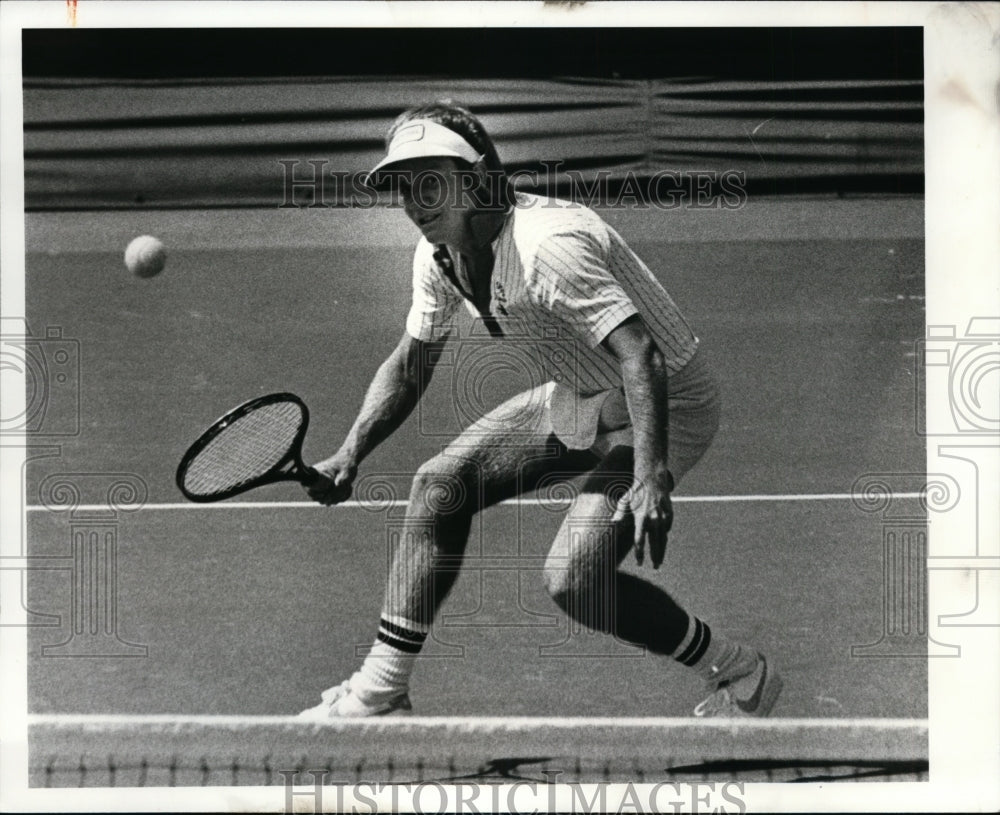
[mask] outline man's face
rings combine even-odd
[[[475,210],[469,191],[475,183],[471,171],[454,159],[446,157],[431,157],[423,159],[401,162],[394,170],[406,213],[430,243],[444,243],[461,247],[467,239],[469,218]]]

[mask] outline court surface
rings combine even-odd
[[[316,702],[319,691],[351,674],[376,631],[388,538],[399,508],[309,506],[295,485],[273,486],[212,509],[183,504],[172,477],[182,452],[206,424],[237,403],[269,391],[290,390],[302,396],[314,414],[304,448],[307,460],[332,454],[350,425],[369,378],[401,334],[408,298],[411,234],[401,211],[274,213],[253,210],[47,214],[28,215],[27,317],[35,337],[54,326],[79,349],[79,433],[45,440],[57,446],[28,467],[27,504],[37,507],[45,479],[73,473],[84,504],[103,501],[113,473],[134,474],[147,491],[145,509],[117,514],[110,523],[118,542],[116,626],[120,640],[145,648],[145,656],[42,655],[72,632],[71,541],[82,517],[32,508],[27,515],[28,555],[53,557],[52,568],[28,571],[30,712],[69,713],[288,715]],[[851,657],[851,646],[876,642],[883,632],[883,519],[850,501],[853,483],[867,473],[922,473],[924,448],[916,431],[915,341],[924,335],[922,200],[897,199],[752,203],[724,227],[670,227],[669,214],[613,212],[610,219],[661,279],[691,321],[723,385],[724,415],[716,444],[678,489],[675,522],[662,571],[626,566],[659,583],[715,627],[763,648],[785,674],[785,691],[774,714],[783,717],[926,717],[926,660]],[[545,594],[539,568],[561,518],[550,504],[497,506],[477,518],[462,575],[414,675],[413,702],[427,716],[686,716],[702,696],[701,683],[682,668],[612,640],[572,630]],[[364,464],[361,475],[384,475],[396,499],[406,497],[407,477],[459,427],[450,373],[439,370],[419,414]],[[151,281],[130,277],[120,259],[127,239],[143,231],[161,236],[171,252],[166,273]],[[77,405],[71,396],[52,401],[45,421],[72,429]],[[483,401],[496,401],[520,385],[509,376],[485,380]],[[911,515],[921,518],[920,504],[909,499]]]

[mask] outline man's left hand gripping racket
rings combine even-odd
[[[194,502],[211,502],[223,500],[257,487],[281,481],[296,481],[306,486],[314,484],[323,477],[315,470],[303,464],[301,450],[309,419],[308,409],[300,398],[290,393],[276,393],[251,400],[235,408],[212,424],[186,452],[177,470],[176,483],[185,497]]]

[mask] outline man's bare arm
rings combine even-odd
[[[658,568],[663,561],[669,529],[672,523],[670,496],[673,485],[667,466],[668,430],[667,371],[662,354],[641,319],[636,316],[627,320],[612,331],[604,341],[605,345],[620,361],[626,399],[633,426],[635,456],[633,485],[620,504],[615,517],[620,518],[630,511],[635,519],[636,558],[641,564],[647,540],[653,567]]]
[[[331,457],[312,466],[326,478],[307,490],[312,498],[326,504],[339,503],[347,498],[359,464],[397,429],[412,412],[427,387],[445,340],[429,343],[414,339],[405,332],[399,343],[374,375],[356,419],[339,450]]]

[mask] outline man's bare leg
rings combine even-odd
[[[545,564],[545,582],[551,597],[569,616],[591,629],[612,634],[625,641],[641,645],[653,653],[669,656],[693,669],[707,681],[713,693],[695,714],[766,716],[780,691],[781,682],[756,651],[726,638],[697,617],[688,613],[666,592],[651,582],[619,570],[619,566],[633,546],[634,529],[629,515],[616,523],[612,521],[619,493],[632,474],[632,447],[616,447],[588,474],[561,527]]]
[[[368,715],[393,711],[381,709],[398,703],[407,708],[406,692],[415,661],[437,612],[455,582],[475,513],[535,487],[542,477],[555,472],[584,473],[599,461],[588,451],[570,451],[551,434],[543,408],[545,395],[541,387],[515,396],[466,429],[444,451],[421,466],[414,477],[403,528],[390,565],[378,635],[360,670],[352,677],[344,691],[332,697],[337,709],[332,715]],[[327,716],[331,704],[327,702],[303,714]]]

